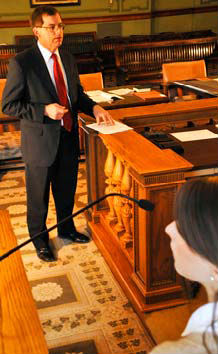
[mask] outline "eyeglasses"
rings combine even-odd
[[[36,27],[36,28],[40,28],[45,29],[50,32],[52,33],[58,30],[64,30],[65,26],[65,24],[61,23],[60,23],[56,25],[50,25],[49,27],[37,26]]]

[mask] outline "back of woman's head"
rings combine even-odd
[[[217,266],[218,266],[218,176],[212,177],[205,177],[190,180],[181,187],[176,198],[174,211],[175,215],[174,215],[177,225],[177,227],[182,236],[189,246],[199,254]]]

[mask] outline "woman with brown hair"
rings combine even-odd
[[[193,354],[218,353],[218,247],[218,176],[214,177],[206,177],[190,180],[181,187],[176,197],[174,209],[174,221],[166,227],[166,232],[169,236],[171,240],[171,248],[173,253],[175,268],[179,274],[192,281],[198,282],[204,286],[206,290],[208,298],[208,302],[199,308],[192,314],[180,339],[176,341],[168,341],[161,344],[154,348],[150,354],[184,354],[182,353]]]

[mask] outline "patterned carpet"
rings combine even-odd
[[[103,258],[92,240],[88,245],[73,245],[65,244],[57,238],[55,229],[50,234],[51,240],[51,246],[58,255],[58,260],[53,263],[45,263],[37,258],[33,247],[30,243],[22,249],[22,257],[34,298],[49,349],[49,354],[119,354],[123,353],[134,354],[146,354],[152,347],[152,343],[124,294],[115,280]],[[28,238],[26,219],[26,201],[24,171],[11,171],[0,175],[0,208],[9,210],[13,228],[19,244]],[[80,164],[79,177],[76,198],[76,210],[86,205],[86,192],[85,169],[84,164]],[[54,225],[56,221],[53,199],[50,199],[47,227]],[[87,233],[85,217],[81,214],[76,219],[76,225],[79,231]]]
[[[19,158],[21,157],[20,140],[20,131],[16,131],[12,132],[4,132],[0,133],[0,162],[5,159],[12,158]]]

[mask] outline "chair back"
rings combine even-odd
[[[4,88],[6,83],[6,79],[4,79],[0,78],[0,113],[2,113],[2,97]],[[0,131],[1,133],[1,129],[2,127],[0,123],[0,125]]]
[[[84,91],[96,90],[100,90],[104,88],[103,80],[101,72],[95,72],[97,73],[80,74],[79,76],[81,84],[83,87]]]
[[[170,63],[166,63],[162,64],[163,81],[167,83],[168,82],[186,80],[190,80],[198,78],[203,78],[207,77],[206,67],[205,62],[204,60],[196,60],[198,61],[177,62]]]
[[[4,88],[6,83],[6,79],[2,78],[1,80],[0,78],[0,102],[2,100],[2,96]]]

